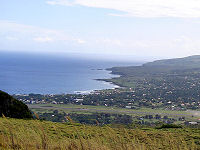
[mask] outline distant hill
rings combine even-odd
[[[103,80],[106,81],[111,82],[122,87],[129,88],[133,88],[135,92],[134,97],[132,97],[134,101],[138,100],[139,104],[141,99],[145,101],[143,105],[146,107],[147,102],[152,103],[147,107],[158,107],[156,108],[162,107],[169,108],[169,104],[166,102],[173,101],[177,105],[177,109],[199,109],[199,105],[200,97],[199,93],[200,85],[200,55],[191,56],[182,58],[159,60],[147,63],[140,66],[116,67],[108,69],[114,74],[122,75],[119,77]],[[169,109],[174,109],[172,104]],[[163,103],[160,107],[158,103]],[[145,92],[146,96],[142,96]],[[179,105],[183,103],[183,106]]]
[[[108,70],[112,71],[112,74],[116,74],[128,77],[132,76],[136,77],[137,76],[141,77],[142,76],[150,75],[151,76],[157,74],[155,75],[162,73],[168,73],[179,70],[198,69],[200,69],[200,55],[196,55],[192,56],[181,58],[170,59],[158,60],[151,62],[146,63],[141,66],[137,66],[119,67],[115,67],[107,69]]]
[[[180,66],[192,68],[200,68],[200,55],[193,55],[195,56],[191,56],[182,58],[169,59],[159,60],[147,63],[142,66],[170,66],[168,67],[173,66]]]
[[[0,116],[5,115],[3,116],[14,118],[22,118],[20,119],[27,118],[32,118],[32,116],[31,112],[28,108],[28,106],[23,103],[22,102],[17,100],[8,94],[2,91],[0,91]]]

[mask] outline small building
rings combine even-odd
[[[130,109],[133,107],[129,106],[124,107]]]
[[[194,125],[199,124],[196,122],[189,122],[189,124]]]

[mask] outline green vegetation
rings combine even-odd
[[[86,150],[90,149],[103,150],[133,150],[131,149],[140,150],[155,150],[159,149],[166,150],[200,150],[200,130],[192,128],[167,128],[163,129],[145,128],[138,128],[130,126],[126,126],[116,125],[112,127],[110,126],[92,126],[86,125],[76,124],[71,121],[71,123],[56,123],[44,121],[32,120],[24,120],[16,119],[0,118],[0,149],[63,149],[76,150],[74,149]]]
[[[139,106],[159,108],[165,108],[173,110],[178,110],[177,109],[181,110],[192,109],[196,110],[200,109],[200,97],[199,93],[200,85],[200,56],[191,56],[189,57],[176,59],[162,60],[147,63],[141,66],[121,67],[114,67],[107,70],[111,70],[113,74],[117,74],[121,75],[120,77],[111,79],[107,79],[104,81],[112,82],[123,87],[130,88],[130,91],[127,90],[127,95],[129,95],[129,98],[134,99],[134,102],[131,102],[128,98],[129,103],[133,103],[133,106],[137,105]],[[128,93],[132,92],[132,96]]]
[[[192,121],[194,122],[198,122],[199,116],[195,116],[195,111],[176,111],[156,109],[145,108],[135,109],[130,109],[113,107],[99,106],[82,105],[62,104],[30,104],[32,105],[28,105],[32,111],[36,112],[39,115],[40,119],[43,119],[56,122],[63,122],[64,119],[65,121],[65,116],[69,116],[75,121],[79,123],[92,124],[97,124],[96,122],[98,122],[98,124],[115,124],[115,123],[126,124],[133,122],[138,124],[154,126],[159,123],[164,123],[185,124]]]
[[[30,111],[27,106],[28,105],[26,105],[22,102],[15,99],[8,94],[2,91],[0,91],[0,116],[4,115],[4,116],[8,117],[17,118],[32,118],[32,115]]]
[[[95,114],[96,113],[100,114],[101,118],[106,114],[111,115],[111,120],[108,116],[105,120],[105,123],[111,122],[116,119],[113,115],[117,115],[119,114],[131,116],[134,122],[138,122],[140,124],[147,124],[151,125],[157,122],[162,122],[172,124],[172,123],[179,124],[199,124],[200,112],[200,96],[199,92],[200,86],[200,56],[193,56],[189,57],[176,59],[163,60],[147,63],[141,66],[119,67],[111,68],[112,73],[121,75],[120,77],[111,79],[106,79],[106,81],[112,82],[123,87],[118,89],[97,91],[89,94],[69,94],[51,95],[53,94],[45,95],[36,94],[20,95],[13,95],[18,99],[29,105],[32,110],[37,112],[40,116],[48,120],[55,121],[62,121],[65,113],[79,122],[84,122],[79,118],[98,120]],[[64,112],[56,116],[53,112],[55,109]],[[54,115],[54,118],[49,116]],[[57,116],[63,116],[60,118]]]
[[[186,58],[167,60],[161,60],[139,66],[131,67],[115,67],[110,69],[115,74],[120,74],[120,77],[106,80],[113,82],[124,87],[119,89],[96,91],[88,95],[76,94],[44,95],[37,94],[21,95],[14,95],[20,102],[10,96],[6,93],[0,91],[0,115],[3,114],[0,120],[0,149],[67,149],[72,150],[77,149],[86,150],[90,149],[103,150],[127,150],[131,149],[140,150],[155,150],[159,149],[168,150],[200,150],[200,135],[199,122],[200,96],[199,92],[200,86],[200,56],[195,56]],[[30,109],[35,112],[34,117],[39,120],[24,120],[7,118],[5,117],[24,118],[32,118],[31,113],[26,105],[21,102],[29,104]],[[54,122],[45,121],[43,120],[49,120]]]
[[[137,109],[132,109],[115,107],[101,106],[84,105],[66,104],[28,104],[29,108],[37,112],[38,110],[41,111],[56,110],[54,109],[66,111],[65,112],[67,113],[72,112],[77,112],[75,113],[82,112],[87,112],[85,113],[92,112],[97,112],[114,113],[129,114],[135,116],[139,114],[161,114],[162,116],[166,115],[173,116],[188,116],[190,117],[195,116],[195,112],[197,111],[181,111],[176,110],[172,111],[171,110],[155,109],[142,107]]]
[[[173,124],[164,124],[160,127],[157,127],[157,129],[170,128],[182,128],[182,126]]]

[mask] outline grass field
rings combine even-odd
[[[159,114],[162,116],[168,115],[167,116],[175,118],[182,117],[184,116],[187,119],[194,121],[198,121],[196,120],[200,119],[200,116],[198,111],[175,111],[159,109],[142,108],[138,109],[130,109],[113,107],[99,106],[80,105],[76,105],[64,104],[60,105],[54,104],[36,104],[32,105],[28,105],[31,110],[37,113],[38,112],[50,112],[53,110],[61,110],[67,113],[81,113],[81,114],[97,112],[112,113],[128,114],[129,115],[135,116],[148,115],[146,114],[154,115]]]
[[[200,130],[198,129],[185,128],[175,129],[162,129],[146,128],[142,129],[136,128],[125,128],[122,126],[118,126],[114,127],[106,126],[101,127],[99,126],[93,126],[76,124],[56,123],[44,121],[32,120],[20,120],[16,119],[0,118],[0,149],[25,149],[29,150],[34,149],[44,149],[63,150],[61,149],[73,150],[77,149],[78,150],[156,150],[160,149],[165,150],[200,150]]]

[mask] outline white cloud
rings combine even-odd
[[[43,50],[45,52],[67,52],[90,53],[117,54],[121,55],[122,54],[142,56],[146,56],[150,55],[155,56],[164,56],[162,57],[171,56],[177,56],[179,57],[183,56],[196,54],[200,54],[200,39],[199,35],[175,35],[169,36],[161,35],[157,37],[153,35],[149,38],[148,36],[143,36],[142,38],[138,38],[137,35],[132,35],[125,38],[118,36],[101,36],[97,35],[87,36],[84,38],[80,35],[75,33],[73,34],[77,36],[70,35],[63,31],[48,29],[32,26],[17,23],[8,21],[0,21],[0,41],[1,49],[14,49],[18,50],[22,49],[25,51],[29,50],[32,51],[39,51]]]
[[[36,37],[32,39],[37,42],[43,42],[41,43],[46,42],[52,42],[54,40],[50,37]]]
[[[112,38],[109,38],[106,37],[98,39],[96,41],[97,44],[102,44],[100,45],[104,44],[102,45],[116,46],[122,46],[122,44],[121,40],[114,38],[116,39]]]
[[[35,40],[35,38],[40,37],[44,37],[59,36],[59,32],[55,30],[52,30],[38,27],[34,26],[27,25],[21,24],[15,22],[4,20],[0,20],[0,34],[5,36],[6,38],[6,39],[10,40],[14,38],[15,39],[20,39],[25,40],[23,39],[30,40]]]
[[[200,17],[200,0],[48,0],[47,3],[53,5],[64,5],[68,6],[73,5],[79,5],[88,7],[103,8],[121,11],[121,13],[117,14],[111,14],[109,15],[117,16],[138,17],[172,17],[191,18],[195,18]]]
[[[45,3],[52,5],[67,5],[69,6],[74,5],[68,1],[58,0],[54,1],[48,1]]]
[[[189,54],[187,55],[199,54],[200,52],[200,38],[195,38],[184,36],[180,36],[180,37],[175,39],[172,41],[172,45],[178,49],[181,49],[182,51],[183,52]]]
[[[5,37],[7,40],[14,41],[18,40],[18,38],[13,36],[7,36]]]
[[[41,43],[50,42],[58,42],[65,43],[69,42],[77,44],[82,44],[86,42],[86,41],[80,38],[75,38],[62,31],[49,29],[33,26],[21,24],[15,22],[4,20],[0,20],[0,37],[5,37],[3,38],[9,41],[15,41],[19,39],[22,41],[37,42]]]
[[[79,39],[75,39],[76,42],[80,44],[85,44],[87,42],[85,40]]]
[[[157,56],[165,58],[168,57],[181,57],[200,54],[200,38],[190,37],[185,35],[183,36],[169,37],[167,38],[163,37],[155,39],[114,39],[108,38],[100,39],[95,43],[98,45],[103,45],[103,52],[112,53],[121,55],[122,54],[132,55],[141,56]]]

